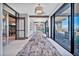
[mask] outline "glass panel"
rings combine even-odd
[[[71,13],[71,7],[70,6],[72,5],[68,4],[65,4],[55,15],[55,38],[56,42],[57,42],[63,47],[69,51],[71,50],[70,45],[71,47],[70,42],[71,44],[70,40],[71,42],[70,34],[71,36],[70,32],[70,28],[69,25],[70,27],[70,22],[69,22],[71,15],[70,17]]]
[[[2,13],[2,3],[0,3],[0,56],[3,55],[3,39],[2,41],[3,37],[2,39],[3,34],[2,36],[3,28],[3,24]]]
[[[3,23],[3,46],[7,45],[8,41],[8,13],[7,12],[3,10],[3,16],[4,14]]]
[[[51,28],[52,31],[52,35],[51,33],[53,40],[54,38],[54,16],[52,16],[52,21],[51,19],[52,22],[51,27],[52,25],[52,30]]]
[[[11,42],[16,39],[16,19],[14,18],[9,16],[9,34],[8,41]]]
[[[45,26],[45,32],[47,36],[49,36],[49,32],[48,21],[46,21]]]
[[[12,17],[11,16],[7,11],[3,10],[3,16],[4,14],[3,23],[3,46],[4,46],[13,41],[14,39],[15,41],[16,29],[16,19]]]
[[[24,20],[19,19],[19,30],[24,30]]]
[[[75,12],[74,15],[75,13],[74,18],[74,53],[75,55],[79,55],[79,3],[75,4]]]
[[[24,38],[24,31],[19,31],[19,38]]]
[[[3,45],[4,47],[7,43],[7,14],[4,14],[3,25]]]

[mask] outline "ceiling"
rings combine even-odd
[[[6,3],[13,8],[15,10],[20,13],[27,13],[29,15],[36,15],[35,12],[35,7],[39,4],[36,3]],[[41,6],[43,7],[44,13],[43,15],[50,15],[52,11],[53,12],[60,4],[61,6],[61,3],[40,3]]]

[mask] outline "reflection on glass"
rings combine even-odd
[[[55,40],[65,48],[69,50],[70,50],[70,45],[68,33],[68,17],[56,17],[55,26],[56,30],[55,28]]]
[[[75,11],[74,16],[74,53],[75,55],[79,55],[79,4],[77,4],[79,3],[75,4],[75,10],[74,13]]]
[[[70,27],[68,26],[70,26],[69,22],[71,15],[71,9],[70,4],[65,4],[55,15],[55,41],[57,42],[63,47],[69,51],[71,50],[70,46],[71,48],[70,42],[71,44],[71,38],[69,38],[70,36],[68,35],[71,35],[70,31]]]
[[[48,21],[46,21],[45,24],[45,33],[48,37],[49,36],[49,32]]]
[[[7,15],[5,13],[3,21],[3,45],[4,47],[7,43]]]
[[[74,19],[74,31],[75,35],[74,33],[75,39],[74,38],[75,43],[75,52],[78,56],[79,52],[79,16],[75,16]]]

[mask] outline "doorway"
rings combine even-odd
[[[14,40],[16,40],[16,24],[17,18],[15,16],[8,12],[4,10],[3,16],[4,14],[3,25],[3,46],[4,46],[13,41]]]
[[[16,40],[16,17],[12,16],[14,15],[9,15],[9,38],[8,36],[9,40],[10,41]]]
[[[17,20],[17,39],[20,40],[24,40],[25,38],[25,17],[18,17]]]

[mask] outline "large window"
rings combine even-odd
[[[69,37],[68,24],[69,26],[68,21],[68,16],[63,16],[65,17],[61,16],[57,16],[55,19],[55,40],[65,48],[70,51],[70,41]]]
[[[2,27],[3,23],[3,18],[1,16],[3,16],[2,12],[3,12],[2,8],[2,4],[0,3],[0,56],[3,55],[3,46],[2,41],[3,37],[2,39],[3,34],[2,36],[3,30],[3,25]]]
[[[75,9],[74,10],[74,53],[75,55],[79,55],[79,4],[78,3],[74,5]]]
[[[79,55],[79,6],[78,8],[79,4],[77,2],[76,4],[70,3],[66,4],[68,3],[66,3],[62,5],[54,14],[54,15],[51,16],[51,21],[52,21],[51,25],[52,29],[51,27],[52,32],[51,30],[51,35],[52,37],[51,38],[53,39],[64,48],[70,52],[74,55]]]
[[[70,26],[69,22],[71,15],[71,5],[69,4],[65,4],[61,9],[58,9],[60,10],[55,13],[55,41],[57,42],[62,46],[69,51],[70,51],[71,47],[70,48],[71,44],[70,46],[71,41],[70,43],[71,39],[70,37],[69,39],[69,34],[70,36],[69,31],[69,26]]]
[[[62,5],[54,14],[51,19],[52,19],[52,25],[51,23],[52,27],[52,32],[51,36],[52,34],[52,39],[53,39],[60,45],[68,51],[72,53],[74,52],[73,49],[74,51],[74,46],[73,48],[74,43],[72,42],[74,42],[73,37],[73,30],[71,30],[75,27],[72,26],[73,22],[72,24],[73,17],[72,19],[73,15],[73,12],[72,14],[73,10],[72,8],[71,8],[73,4],[69,3],[66,3]]]

